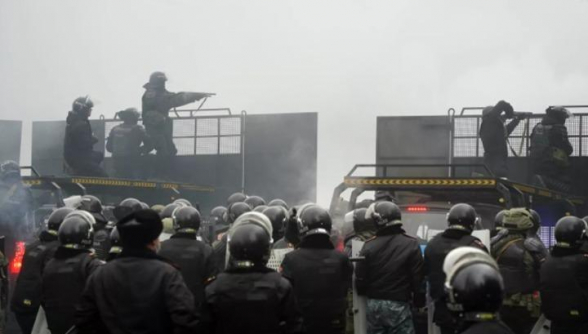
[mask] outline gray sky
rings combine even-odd
[[[0,6],[0,119],[24,120],[28,130],[30,121],[64,119],[74,97],[90,94],[97,103],[94,115],[113,116],[115,111],[131,106],[140,107],[141,87],[153,70],[167,71],[169,90],[215,91],[219,95],[206,104],[210,107],[229,107],[236,111],[245,109],[250,113],[319,112],[318,197],[320,204],[328,204],[332,189],[355,163],[374,161],[376,117],[385,115],[444,114],[449,107],[490,105],[502,98],[512,102],[516,109],[540,112],[549,104],[579,104],[588,102],[588,1],[572,0],[446,0],[442,1],[406,0],[335,0],[306,1],[270,0],[201,1],[189,0],[56,0],[52,1],[2,0]]]

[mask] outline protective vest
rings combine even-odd
[[[531,141],[530,150],[531,156],[535,156],[539,157],[550,147],[550,143],[549,139],[551,131],[554,126],[548,125],[544,125],[539,122],[533,129],[531,136]]]
[[[38,241],[30,245],[26,249],[23,261],[23,265],[14,290],[11,305],[11,309],[16,312],[23,313],[37,313],[41,300],[41,292],[42,276],[43,270],[46,264],[51,258],[59,245],[59,241],[55,240],[50,242],[46,242]]]
[[[493,255],[500,269],[500,272],[504,280],[505,288],[505,293],[507,296],[515,294],[530,294],[538,288],[533,283],[535,279],[529,276],[526,271],[525,260],[525,254],[527,251],[524,246],[524,237],[517,235],[505,238],[495,245],[495,249],[493,251]]]
[[[578,278],[583,276],[585,280],[588,275],[588,257],[584,254],[573,254],[565,256],[557,256],[550,255],[542,266],[541,273],[541,287],[542,309],[548,319],[555,321],[567,322],[572,321],[584,322],[588,321],[588,287],[580,285]],[[588,284],[586,280],[583,284]]]
[[[140,155],[140,151],[141,139],[136,137],[137,132],[141,126],[139,125],[128,126],[124,125],[120,125],[113,128],[111,133],[113,144],[112,153],[113,157],[124,157]]]
[[[42,293],[42,303],[46,314],[48,326],[52,334],[62,334],[68,331],[74,324],[75,305],[78,303],[84,288],[88,274],[86,269],[89,263],[92,259],[89,253],[83,252],[67,258],[55,258],[49,261],[46,266],[43,274]]]

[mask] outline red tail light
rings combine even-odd
[[[409,212],[428,212],[428,207],[424,206],[409,206],[406,211]]]
[[[22,263],[25,252],[25,242],[21,241],[17,241],[15,245],[15,251],[13,259],[10,264],[9,266],[9,270],[11,274],[19,274],[21,270],[22,266]]]

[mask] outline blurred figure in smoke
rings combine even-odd
[[[27,214],[33,209],[33,198],[30,189],[22,183],[22,179],[19,165],[13,161],[5,161],[0,166],[0,231],[2,235],[17,235],[26,231],[26,222]]]
[[[530,156],[532,160],[535,177],[534,181],[536,185],[560,191],[567,192],[571,189],[569,171],[570,163],[569,158],[573,151],[573,148],[568,138],[568,133],[565,124],[566,120],[573,115],[566,108],[560,107],[549,107],[540,123],[535,126],[532,131],[530,141]]]
[[[139,119],[139,112],[134,108],[129,108],[122,111],[118,112],[119,117],[124,123],[113,127],[106,141],[106,147],[107,151],[112,153],[113,163],[116,177],[124,178],[141,178],[142,155],[148,154],[152,149],[151,143],[142,125],[137,124]]]
[[[166,177],[170,176],[170,168],[173,163],[172,159],[177,154],[177,150],[173,141],[173,122],[169,115],[170,109],[182,106],[211,96],[211,94],[181,92],[183,93],[174,93],[167,91],[166,86],[167,76],[162,72],[155,72],[150,75],[149,82],[144,85],[145,92],[142,98],[142,111],[143,123],[148,136],[152,139],[153,145],[156,151],[157,159],[157,177]]]
[[[104,157],[102,152],[94,151],[93,146],[99,141],[93,134],[89,119],[94,105],[88,96],[77,98],[73,103],[72,109],[67,116],[64,144],[64,159],[67,171],[73,175],[107,177],[107,175],[100,165]]]
[[[482,122],[480,128],[480,136],[484,149],[484,163],[496,177],[508,177],[507,159],[508,155],[508,138],[517,126],[522,118],[516,117],[512,106],[507,102],[501,100],[494,106],[489,106],[483,109],[482,116]],[[506,125],[505,119],[514,119]]]

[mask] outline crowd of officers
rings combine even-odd
[[[292,207],[278,198],[268,203],[260,197],[234,193],[225,204],[210,211],[208,230],[201,229],[202,214],[188,201],[181,198],[166,206],[149,207],[137,199],[127,198],[112,210],[114,219],[107,219],[99,198],[86,194],[70,207],[57,208],[47,219],[47,226],[36,241],[26,247],[22,268],[11,301],[19,326],[25,334],[31,333],[40,307],[44,310],[48,328],[52,334],[67,333],[72,327],[80,333],[343,333],[352,331],[349,297],[354,274],[356,292],[367,299],[366,317],[368,333],[415,333],[415,317],[424,310],[428,293],[434,308],[434,322],[443,333],[506,333],[529,334],[542,313],[551,321],[551,333],[588,333],[588,226],[585,220],[570,215],[560,219],[555,228],[556,245],[549,252],[536,234],[542,221],[536,211],[520,208],[506,209],[497,215],[490,249],[471,233],[478,224],[478,214],[469,204],[455,204],[447,214],[448,228],[431,239],[422,252],[422,241],[405,233],[400,208],[391,201],[379,199],[348,213],[342,227],[344,238],[337,237],[329,211],[313,203]],[[277,271],[267,267],[271,254],[279,249],[288,250]],[[352,265],[349,254],[354,240],[365,242],[356,263]]]
[[[106,150],[112,154],[115,176],[122,178],[143,178],[147,177],[170,178],[172,172],[173,158],[178,153],[173,140],[173,121],[169,116],[170,110],[215,95],[208,93],[184,92],[175,93],[167,91],[166,86],[167,76],[162,72],[153,72],[144,87],[145,92],[142,98],[142,116],[143,124],[138,124],[140,115],[139,111],[135,108],[128,108],[117,113],[118,118],[124,122],[111,129],[106,144]],[[106,173],[101,165],[104,157],[103,152],[94,150],[94,145],[98,143],[98,139],[94,136],[89,119],[91,115],[94,104],[90,97],[86,96],[75,99],[66,120],[66,126],[64,142],[64,163],[66,171],[72,175],[106,177]],[[144,157],[148,156],[155,149],[155,159],[151,159],[154,166],[151,170],[145,170]]]

